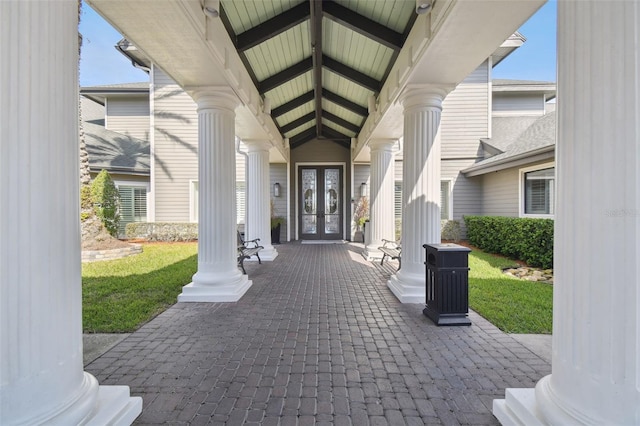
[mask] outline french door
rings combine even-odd
[[[344,197],[342,190],[343,166],[300,166],[298,179],[299,196],[299,235],[302,240],[338,240],[343,238],[343,225]]]

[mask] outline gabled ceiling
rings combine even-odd
[[[368,99],[380,92],[416,18],[415,2],[406,0],[386,1],[358,0],[281,0],[266,2],[244,2],[221,0],[220,17],[238,53],[259,93],[271,107],[271,116],[283,138],[288,138],[292,149],[313,139],[324,139],[349,148],[351,139],[359,134],[368,115]]]

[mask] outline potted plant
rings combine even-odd
[[[285,218],[281,216],[277,216],[275,210],[273,200],[271,200],[271,240],[272,244],[280,244],[280,234],[281,228],[285,221]]]
[[[354,210],[354,214],[353,218],[356,225],[356,233],[360,233],[363,243],[364,241],[364,228],[365,222],[369,221],[369,202],[367,196],[363,196],[358,199]]]

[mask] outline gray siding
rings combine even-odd
[[[479,156],[480,150],[480,139],[488,137],[489,115],[489,79],[488,63],[485,61],[454,89],[446,98],[443,103],[440,132],[442,143],[442,158],[475,158]]]
[[[198,160],[197,156],[198,136],[198,125],[196,103],[181,88],[159,69],[154,66],[153,73],[154,89],[152,93],[154,105],[154,150],[155,196],[155,221],[189,222],[190,218],[190,180],[198,180]]]
[[[105,106],[106,115],[105,124],[107,129],[113,131],[143,140],[149,140],[150,121],[149,118],[149,96],[143,96],[121,97],[116,98],[112,97],[108,99]]]
[[[459,220],[464,227],[463,216],[468,215],[478,215],[482,210],[482,189],[479,181],[467,178],[459,171],[473,164],[473,160],[443,160],[441,166],[441,173],[442,180],[452,180],[452,198],[453,220]]]
[[[483,201],[482,206],[482,215],[493,216],[519,217],[519,190],[518,185],[519,173],[517,168],[513,168],[482,175],[481,177],[471,178],[481,180]]]
[[[509,93],[502,93],[498,92],[493,94],[493,114],[497,116],[511,116],[534,115],[543,115],[545,112],[545,104],[543,94]]]
[[[272,163],[270,166],[270,196],[273,203],[274,210],[273,215],[285,218],[285,224],[281,227],[280,234],[280,241],[282,242],[286,241],[287,235],[287,228],[289,221],[287,221],[287,194],[289,189],[287,179],[287,164],[281,163]],[[280,186],[280,197],[274,197],[274,184],[277,182]]]

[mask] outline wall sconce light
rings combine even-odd
[[[369,193],[368,185],[365,183],[367,182],[363,182],[360,187],[360,195],[361,197],[365,197],[368,196],[368,191]]]
[[[431,10],[432,4],[432,0],[416,0],[416,5],[415,12],[420,15],[425,14]]]
[[[265,97],[263,101],[263,113],[269,115],[271,114],[271,103],[270,98],[266,97]]]
[[[274,196],[276,197],[280,197],[280,190],[281,188],[279,183],[277,181],[274,185],[273,190],[274,188]]]
[[[213,18],[218,18],[220,14],[220,0],[205,0],[204,3],[203,7],[203,11],[208,17]]]

